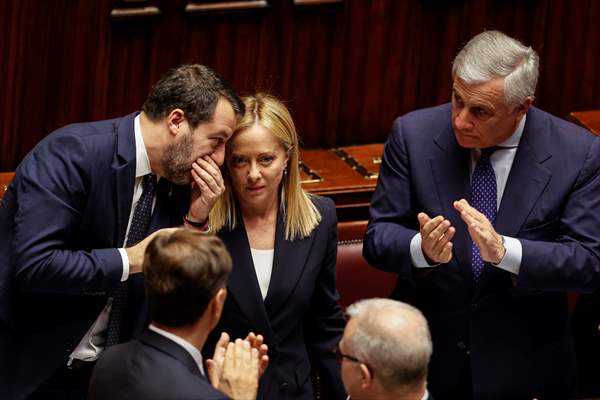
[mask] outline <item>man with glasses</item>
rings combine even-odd
[[[410,305],[393,300],[376,298],[356,302],[347,309],[349,319],[342,338],[335,352],[340,359],[342,378],[349,399],[356,400],[366,399],[422,400],[431,399],[428,394],[426,384],[428,365],[432,350],[432,344],[427,322],[420,311]]]

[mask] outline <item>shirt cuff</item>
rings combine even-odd
[[[419,232],[412,237],[410,244],[410,251],[412,263],[415,268],[429,268],[437,266],[441,264],[429,264],[425,258],[422,250],[421,241],[421,236]]]
[[[123,248],[119,248],[118,250],[121,256],[123,268],[122,276],[121,278],[121,282],[126,281],[128,277],[129,273],[129,269],[130,265],[129,264],[129,260],[125,249]]]
[[[521,242],[517,239],[511,237],[503,236],[504,240],[504,246],[506,251],[504,256],[500,263],[494,265],[497,267],[512,273],[518,275],[520,270],[520,266],[522,259],[522,246]]]

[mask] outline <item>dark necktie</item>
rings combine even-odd
[[[487,217],[491,224],[495,224],[497,209],[497,192],[496,177],[490,161],[490,156],[498,148],[493,147],[482,149],[481,156],[474,169],[471,182],[471,205]],[[480,280],[484,265],[479,249],[473,240],[472,244],[471,261],[472,271],[476,282]]]
[[[149,174],[144,176],[143,181],[143,191],[136,205],[132,219],[126,242],[125,247],[130,247],[136,244],[147,236],[152,214],[152,203],[154,198],[156,183],[156,175]],[[113,295],[113,299],[112,306],[107,327],[107,336],[105,346],[108,347],[120,343],[122,340],[121,330],[126,306],[128,302],[129,290],[129,279],[120,283]]]

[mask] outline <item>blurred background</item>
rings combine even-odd
[[[68,123],[120,116],[139,109],[151,85],[168,69],[182,63],[202,63],[215,69],[242,94],[264,89],[288,102],[307,149],[384,142],[394,118],[409,111],[449,101],[451,60],[466,40],[485,29],[498,29],[537,49],[541,58],[541,73],[535,105],[564,118],[573,110],[600,109],[600,1],[590,0],[287,0],[209,1],[167,0],[3,0],[0,11],[0,171],[11,171],[38,141],[53,130]]]

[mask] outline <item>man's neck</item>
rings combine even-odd
[[[374,392],[364,397],[366,399],[370,399],[375,398],[379,400],[421,400],[428,397],[426,396],[427,392],[426,387],[424,384],[421,388],[415,389],[411,388],[409,389],[405,388],[401,388],[392,392],[384,390],[380,388]],[[357,399],[351,398],[351,400],[355,400]]]
[[[196,325],[181,327],[170,327],[153,321],[152,324],[158,328],[173,334],[185,340],[191,344],[201,352],[208,335],[208,330],[201,329]]]

